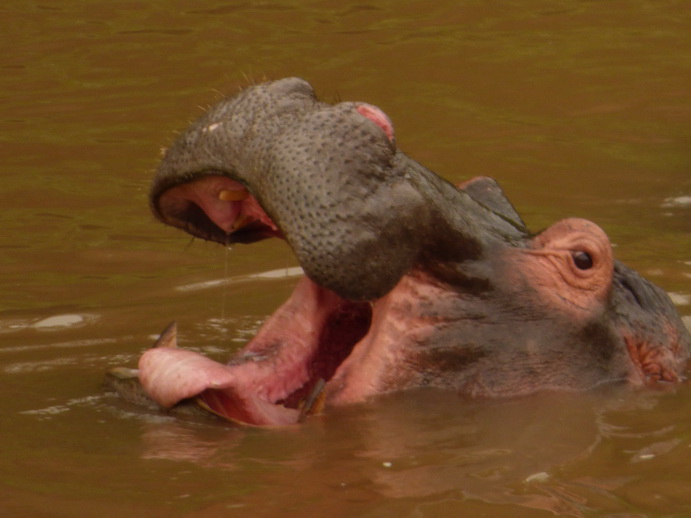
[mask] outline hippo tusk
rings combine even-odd
[[[298,420],[298,422],[303,422],[309,415],[321,413],[324,407],[325,399],[325,394],[324,390],[326,386],[326,382],[323,378],[319,378],[314,387],[310,393],[302,403]]]
[[[155,343],[153,347],[155,348],[164,347],[168,347],[177,348],[177,325],[176,321],[172,321],[161,333],[159,337]]]
[[[256,219],[247,215],[241,214],[235,221],[232,226],[231,232],[234,232],[238,230],[252,222]]]

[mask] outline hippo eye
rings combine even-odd
[[[587,270],[593,267],[593,260],[590,254],[583,251],[578,250],[571,252],[572,258],[576,267],[581,270]]]

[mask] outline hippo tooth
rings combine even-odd
[[[230,233],[236,231],[250,223],[256,220],[252,217],[247,215],[241,214],[235,221],[232,226]]]
[[[162,331],[159,337],[156,341],[153,347],[155,348],[164,347],[168,347],[177,348],[177,326],[176,321],[173,321]]]
[[[247,199],[249,194],[245,189],[238,190],[224,189],[219,192],[218,198],[223,201],[241,201]]]
[[[320,413],[323,409],[325,402],[325,394],[324,389],[326,385],[326,381],[322,378],[318,379],[310,393],[301,404],[299,417],[298,418],[298,422],[303,422],[308,415]]]

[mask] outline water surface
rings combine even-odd
[[[207,106],[252,80],[298,75],[310,81],[325,99],[363,100],[380,106],[393,120],[400,148],[453,182],[483,173],[497,178],[530,227],[536,230],[564,217],[581,216],[597,221],[611,236],[617,256],[669,291],[688,325],[691,316],[691,12],[684,1],[618,1],[434,2],[412,1],[120,2],[62,0],[46,3],[6,0],[2,7],[0,74],[0,289],[0,431],[0,510],[16,516],[91,516],[126,512],[128,516],[495,516],[687,516],[691,511],[691,395],[687,386],[668,392],[633,392],[612,387],[591,394],[542,394],[514,401],[474,402],[435,392],[398,395],[321,417],[291,431],[257,431],[173,418],[125,404],[100,388],[104,372],[112,366],[131,365],[171,319],[177,319],[181,343],[221,359],[245,342],[292,289],[296,263],[284,243],[268,242],[226,249],[191,239],[154,221],[147,208],[147,187],[162,148]],[[256,275],[268,271],[286,272],[272,279]]]

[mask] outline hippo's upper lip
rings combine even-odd
[[[213,172],[209,172],[195,176],[194,180],[173,185],[155,185],[151,196],[153,213],[163,222],[186,231],[194,236],[223,244],[240,243],[249,243],[271,237],[281,237],[281,232],[266,214],[255,199],[242,184],[226,175]]]

